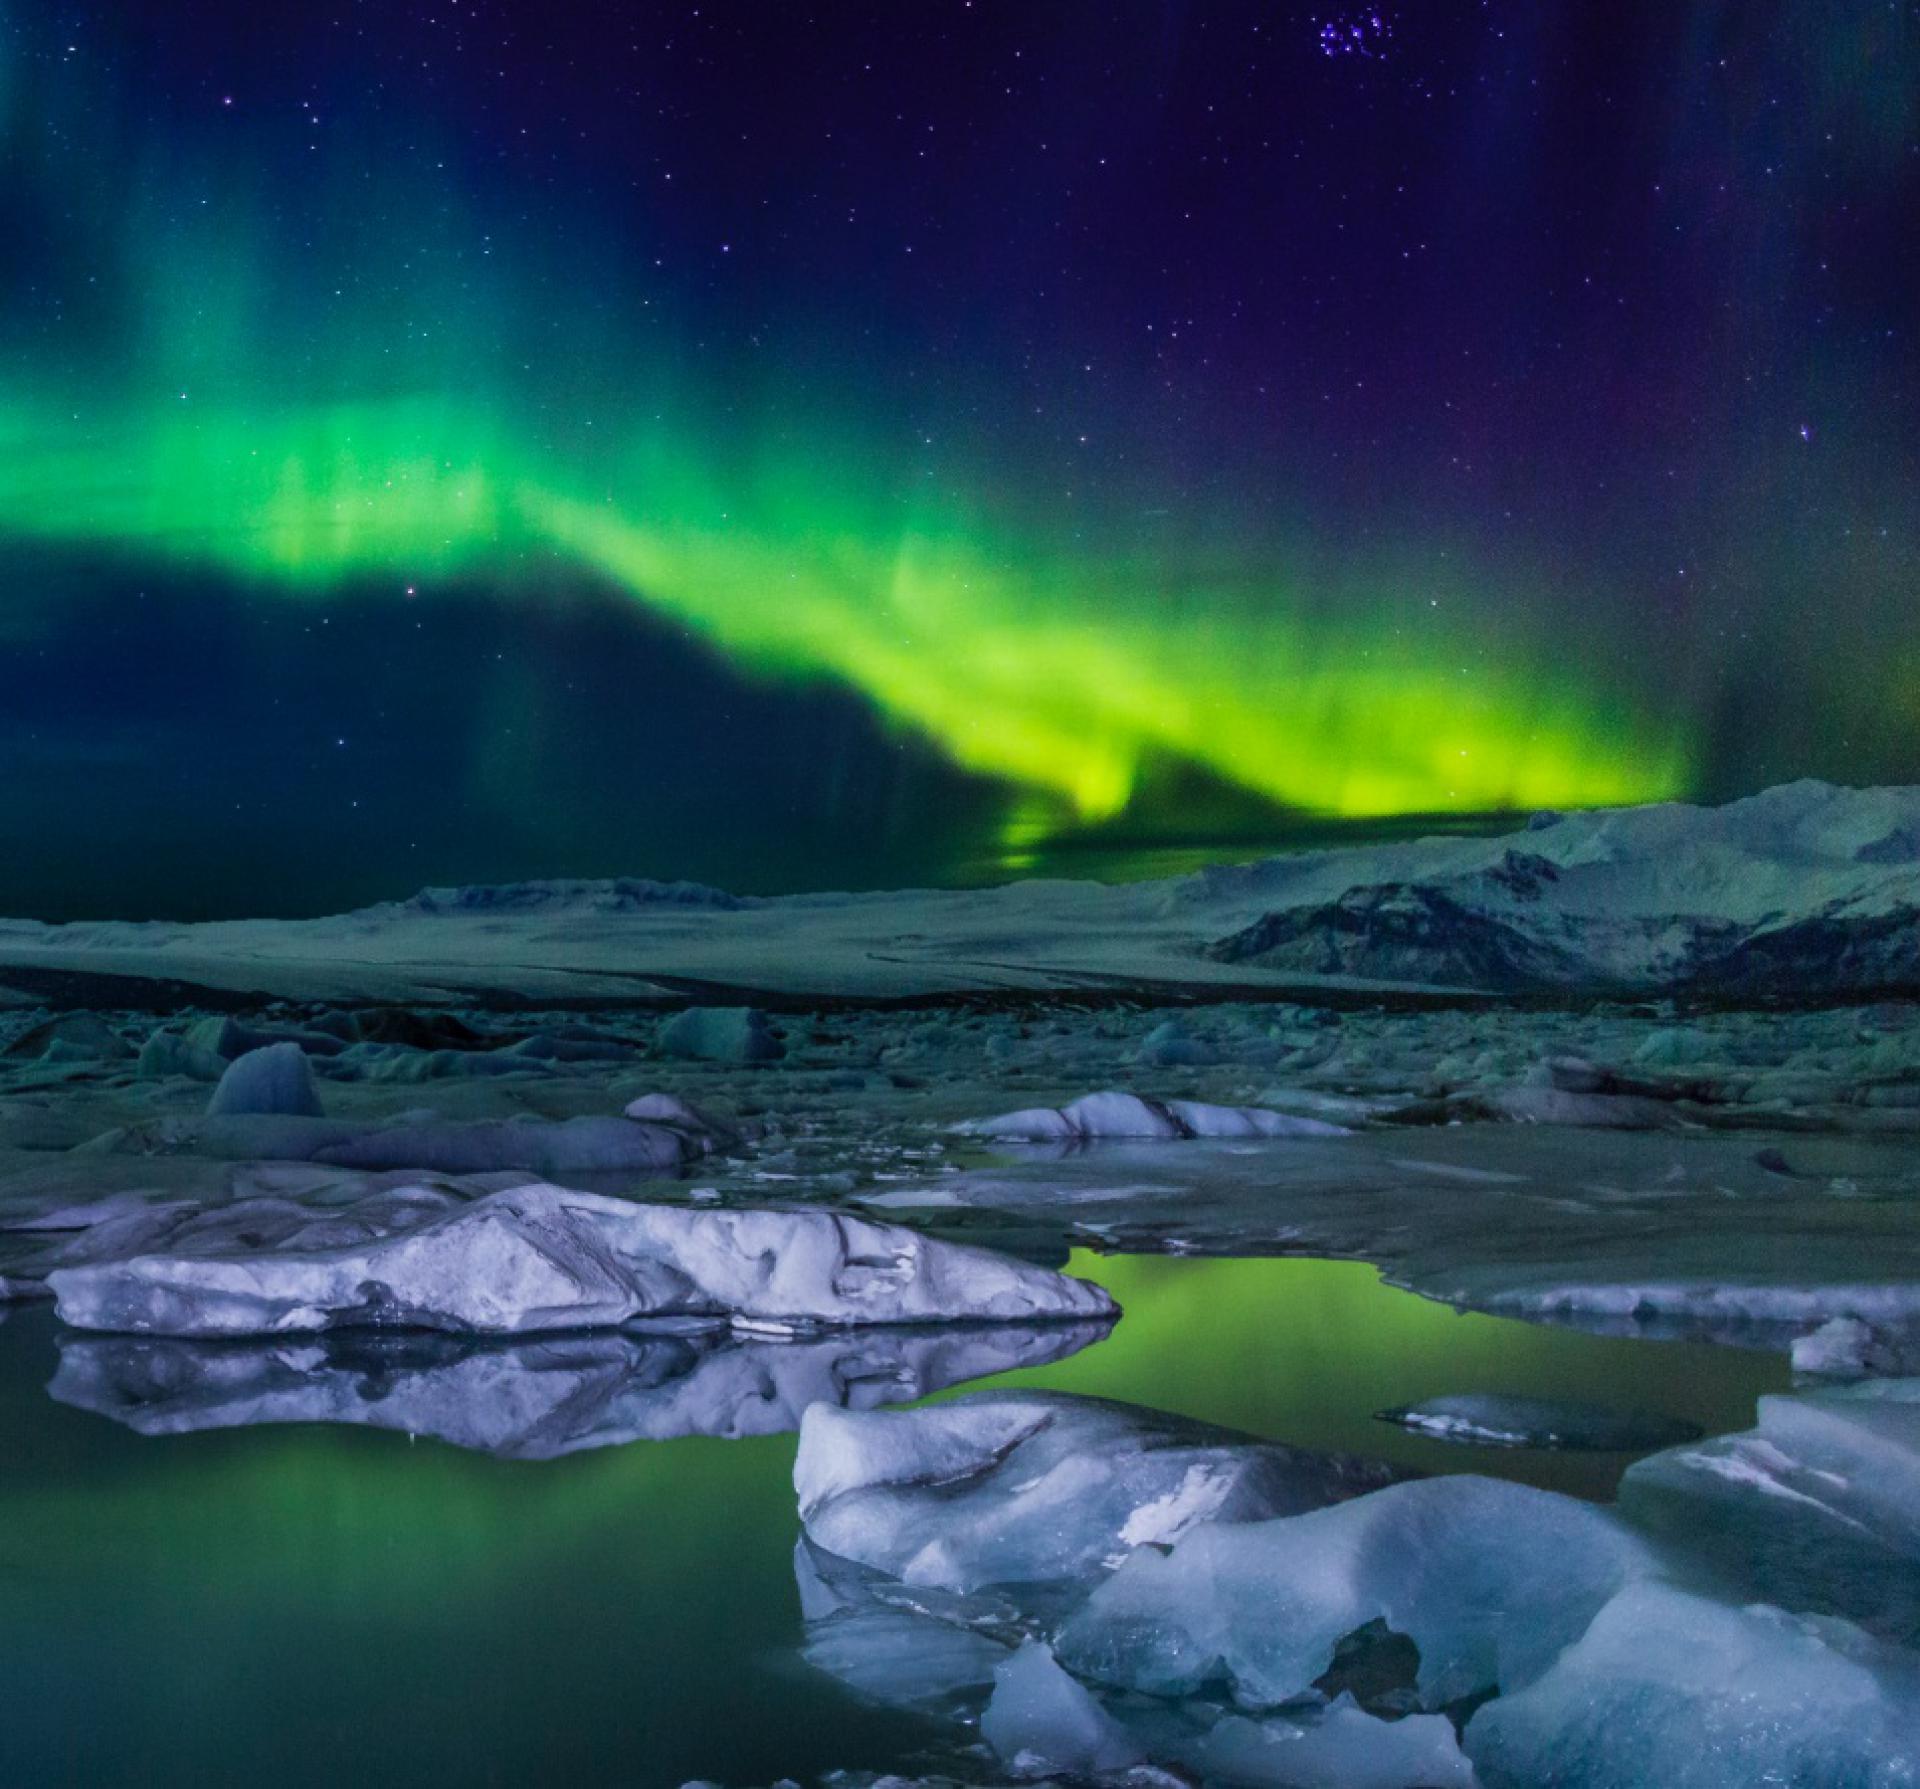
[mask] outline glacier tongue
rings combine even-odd
[[[701,1210],[633,1203],[536,1183],[496,1192],[410,1228],[337,1244],[312,1242],[299,1228],[262,1248],[231,1229],[188,1246],[61,1268],[47,1276],[62,1319],[81,1328],[191,1336],[268,1334],[371,1325],[506,1335],[613,1326],[647,1316],[722,1317],[775,1332],[819,1326],[1110,1317],[1113,1301],[1098,1287],[979,1249],[932,1240],[909,1230],[826,1211]]]

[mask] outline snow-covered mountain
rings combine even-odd
[[[734,994],[894,998],[1001,989],[1250,988],[1353,984],[1493,993],[1689,993],[1745,999],[1851,997],[1920,991],[1920,787],[1849,790],[1808,780],[1715,808],[1676,804],[1535,817],[1523,831],[1501,838],[1440,838],[1304,852],[1166,882],[1120,886],[1035,880],[995,889],[738,898],[698,885],[629,879],[444,889],[326,919],[198,924],[0,922],[0,988],[84,995],[75,977],[106,976],[313,999],[664,998]]]

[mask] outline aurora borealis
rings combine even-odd
[[[0,684],[6,832],[40,847],[0,882],[6,909],[61,914],[320,909],[436,881],[632,871],[771,888],[1043,868],[1061,840],[1195,837],[1224,809],[1240,832],[1740,792],[1801,773],[1861,781],[1920,777],[1913,228],[1920,218],[1920,27],[1905,4],[1447,5],[1395,11],[1363,55],[1326,51],[1336,12],[1254,5],[689,7],[492,4],[63,11],[11,0],[0,13]]]

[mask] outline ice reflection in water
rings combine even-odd
[[[799,1658],[808,1636],[794,1582],[793,1438],[749,1430],[802,1395],[803,1373],[876,1403],[983,1369],[937,1353],[951,1336],[973,1349],[995,1330],[913,1334],[933,1356],[876,1357],[874,1334],[741,1353],[787,1363],[759,1405],[713,1396],[743,1439],[588,1447],[536,1463],[374,1430],[420,1399],[393,1427],[455,1441],[486,1426],[450,1392],[439,1427],[428,1421],[427,1388],[481,1372],[493,1351],[399,1360],[325,1354],[250,1386],[197,1380],[201,1354],[181,1379],[88,1363],[84,1378],[118,1409],[234,1420],[256,1395],[342,1386],[370,1412],[355,1424],[295,1420],[150,1437],[47,1397],[50,1376],[78,1389],[77,1341],[62,1365],[49,1313],[25,1309],[0,1328],[0,1679],[10,1716],[0,1727],[0,1782],[254,1783],[615,1783],[649,1789],[703,1777],[737,1785],[903,1765],[951,1732],[910,1709],[877,1706]],[[1127,1315],[1098,1345],[1028,1364],[992,1384],[1087,1393],[1222,1424],[1302,1448],[1372,1455],[1426,1471],[1478,1470],[1608,1497],[1626,1458],[1447,1446],[1377,1422],[1375,1411],[1461,1391],[1583,1399],[1663,1411],[1717,1433],[1751,1426],[1756,1394],[1787,1385],[1779,1356],[1602,1338],[1454,1312],[1391,1289],[1358,1263],[1078,1258],[1072,1268],[1109,1284]],[[553,1341],[533,1398],[496,1431],[512,1449],[561,1436],[568,1388],[612,1382]],[[734,1355],[681,1342],[693,1357],[685,1374],[623,1380],[571,1433],[609,1432],[657,1392],[684,1402]],[[664,1403],[645,1419],[671,1432]]]
[[[811,1340],[743,1341],[721,1326],[679,1334],[594,1333],[491,1346],[433,1334],[338,1333],[299,1342],[201,1342],[175,1338],[63,1335],[50,1394],[60,1401],[113,1418],[146,1436],[281,1423],[346,1423],[430,1437],[500,1457],[533,1460],[642,1440],[775,1435],[795,1430],[805,1407],[820,1402],[857,1410],[909,1401],[982,1376],[1057,1362],[1106,1334],[1104,1322],[925,1329],[868,1329]]]

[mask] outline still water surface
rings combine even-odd
[[[150,1438],[47,1397],[58,1326],[38,1307],[0,1326],[0,1784],[672,1784],[698,1776],[747,1785],[836,1768],[898,1768],[939,1734],[918,1719],[865,1707],[796,1658],[802,1630],[794,1585],[793,1437],[643,1441],[543,1462],[498,1460],[441,1443],[351,1427],[269,1426]],[[1430,1471],[1481,1470],[1587,1496],[1607,1497],[1629,1457],[1452,1447],[1377,1422],[1374,1411],[1448,1392],[1487,1391],[1598,1401],[1686,1418],[1713,1432],[1749,1426],[1756,1396],[1788,1384],[1781,1357],[1706,1346],[1621,1340],[1455,1312],[1381,1285],[1370,1268],[1350,1262],[1079,1257],[1072,1270],[1108,1284],[1127,1312],[1111,1335],[1070,1359],[971,1385],[1033,1385],[1150,1405],[1302,1446],[1366,1453]]]

